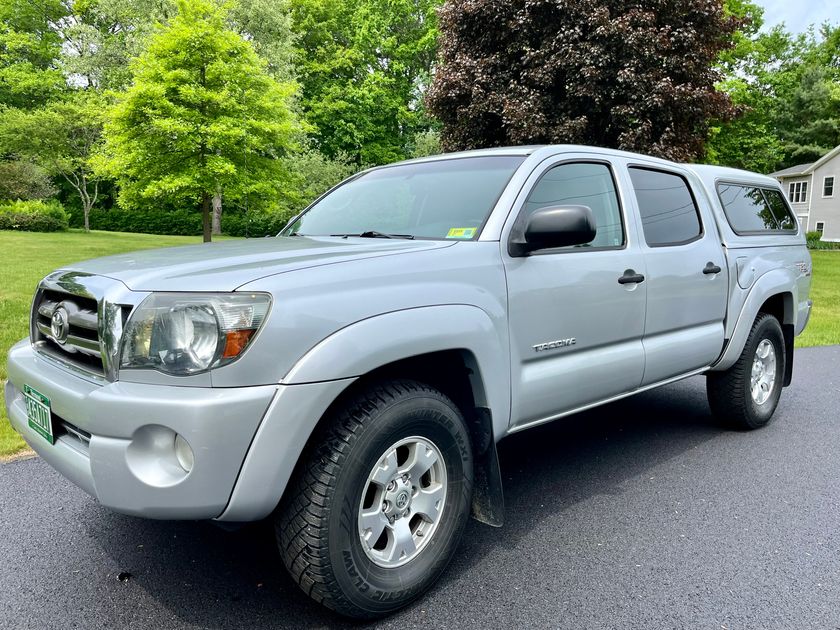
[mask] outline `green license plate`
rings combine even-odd
[[[28,385],[24,385],[23,390],[27,412],[28,420],[28,425],[51,444],[55,442],[52,426],[50,399]]]

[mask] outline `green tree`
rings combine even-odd
[[[157,25],[166,25],[178,12],[176,0],[77,0],[72,3],[72,11],[63,21],[61,33],[64,44],[61,59],[61,67],[76,83],[101,89],[120,90],[128,86],[132,77],[129,61],[143,52]],[[293,52],[290,10],[286,0],[238,0],[229,4],[226,20],[229,27],[252,42],[257,53],[267,61],[269,73],[282,80],[290,80],[293,76]]]
[[[55,67],[55,61],[61,50],[61,39],[56,27],[66,15],[66,6],[59,0],[0,0],[0,105],[16,107],[35,107],[56,95],[64,86],[63,76]]]
[[[765,173],[774,172],[783,159],[784,146],[772,121],[772,110],[774,99],[763,94],[743,78],[736,77],[721,84],[721,88],[731,97],[739,112],[736,118],[731,121],[712,125],[706,148],[705,162]]]
[[[720,76],[714,67],[722,51],[733,45],[733,35],[740,23],[734,15],[725,15],[721,1],[673,0],[667,3],[656,0],[511,0],[448,0],[440,12],[441,54],[428,99],[429,110],[443,123],[442,140],[445,149],[462,149],[510,144],[572,142],[633,150],[685,161],[701,156],[710,120],[725,120],[734,113],[728,97],[714,88]]]
[[[297,35],[297,66],[302,88],[302,106],[305,118],[313,127],[313,137],[319,149],[329,156],[350,155],[360,164],[382,164],[409,156],[415,134],[430,128],[430,121],[425,112],[423,102],[437,46],[436,11],[442,0],[291,0],[293,27]]]
[[[91,91],[75,91],[61,99],[55,100],[40,108],[31,110],[15,109],[7,110],[0,121],[0,147],[6,152],[32,162],[54,177],[60,177],[67,181],[80,198],[84,215],[84,228],[89,231],[89,212],[97,200],[99,189],[99,178],[92,172],[92,159],[99,145],[102,129],[102,118],[105,101],[101,96]]]
[[[725,78],[718,84],[718,88],[728,94],[737,109],[737,114],[732,120],[713,123],[707,144],[705,162],[767,173],[774,171],[783,159],[784,150],[774,119],[783,68],[788,68],[793,57],[794,40],[780,25],[766,32],[760,30],[763,24],[763,9],[751,3],[738,0],[734,12],[745,20],[743,29],[735,34],[736,45],[721,56],[720,66]],[[729,5],[736,5],[734,0]]]
[[[740,113],[733,121],[715,124],[708,146],[707,161],[765,172],[817,159],[840,142],[840,29],[827,26],[794,37],[782,27],[776,27],[768,32],[758,31],[761,21],[761,9],[752,12],[754,23],[730,54],[723,56],[721,66],[727,78],[719,85],[732,99]]]
[[[257,55],[252,44],[227,26],[227,8],[209,0],[180,0],[177,15],[150,38],[148,49],[133,64],[133,84],[108,113],[105,150],[98,163],[100,172],[110,174],[120,182],[120,203],[130,204],[153,199],[198,203],[202,209],[204,241],[211,240],[211,199],[218,193],[232,198],[276,195],[284,179],[281,158],[290,149],[299,127],[290,105],[297,86],[291,82],[279,82],[267,73],[266,64]]]
[[[788,163],[799,163],[815,161],[840,144],[840,70],[840,48],[834,48],[837,52],[834,60],[827,63],[806,59],[802,66],[799,81],[788,97],[781,101],[777,118],[785,150]],[[819,47],[823,47],[831,40],[827,38]],[[840,33],[839,28],[835,33],[835,40]]]
[[[290,192],[284,196],[284,201],[291,214],[296,213],[302,210],[319,196],[343,180],[351,176],[357,171],[358,167],[352,159],[347,156],[340,155],[333,159],[328,158],[318,151],[312,148],[293,153],[284,159],[284,164],[290,175]]]
[[[413,147],[411,153],[411,157],[418,158],[436,155],[442,153],[442,149],[440,135],[439,131],[432,129],[431,130],[420,132],[415,135]]]

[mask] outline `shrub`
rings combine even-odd
[[[57,192],[46,172],[37,166],[29,162],[17,160],[0,161],[0,199],[17,200],[28,200],[45,199],[53,195]]]
[[[222,232],[227,235],[241,237],[256,237],[273,236],[283,229],[292,215],[292,211],[268,211],[266,212],[256,212],[242,213],[228,212],[222,214]]]
[[[108,231],[172,235],[198,235],[202,233],[201,216],[199,212],[190,210],[167,210],[153,207],[148,209],[124,209],[120,208],[106,209],[91,209],[89,217],[91,229]],[[82,227],[80,222],[73,221],[74,226]]]
[[[283,167],[290,177],[290,185],[285,195],[283,203],[297,212],[301,210],[323,193],[358,171],[360,167],[353,162],[349,156],[341,154],[332,159],[312,148],[308,148],[303,151],[289,155],[283,159]]]
[[[139,208],[131,209],[116,208],[110,209],[92,209],[90,213],[90,227],[94,230],[167,235],[185,235],[190,236],[202,234],[202,220],[200,212],[196,210],[170,210],[153,207],[146,209]],[[276,234],[285,226],[292,213],[285,210],[254,210],[247,213],[227,208],[222,216],[222,233],[232,236],[262,237]],[[70,224],[74,227],[82,227],[81,219],[75,216]]]
[[[43,232],[65,231],[69,225],[69,216],[59,201],[53,200],[47,201],[31,200],[29,201],[17,201],[0,204],[0,230],[9,230]]]
[[[808,249],[817,250],[840,250],[840,243],[824,241],[821,240],[823,234],[817,231],[816,231],[806,232],[806,241]]]

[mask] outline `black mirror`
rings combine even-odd
[[[512,257],[525,256],[532,251],[590,243],[596,237],[596,225],[593,213],[589,207],[580,205],[551,206],[538,209],[529,216],[523,230],[511,240],[509,251]]]

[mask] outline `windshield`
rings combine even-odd
[[[471,240],[475,238],[514,172],[524,160],[525,156],[487,156],[444,160],[387,167],[364,174],[335,189],[283,230],[282,235],[326,236],[335,235]]]

